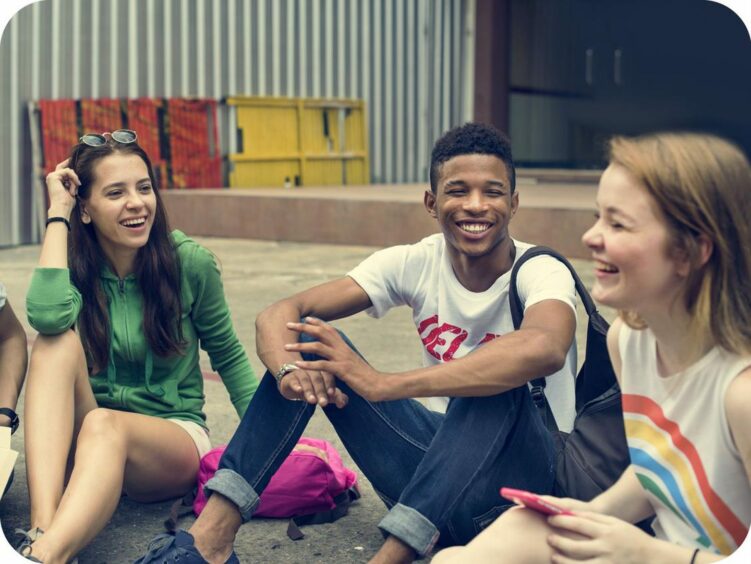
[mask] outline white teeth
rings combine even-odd
[[[618,272],[618,269],[610,264],[599,261],[595,261],[596,263],[596,268],[599,270],[607,272]]]
[[[482,223],[483,224],[465,223],[458,224],[462,230],[472,233],[480,233],[485,231],[489,229],[490,225]]]
[[[136,219],[131,219],[121,222],[122,225],[127,226],[138,226],[144,224],[146,220],[145,218],[138,218]]]

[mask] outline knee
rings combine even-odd
[[[492,561],[498,561],[511,562],[520,564],[550,561],[551,552],[546,540],[550,529],[544,516],[534,511],[518,508],[512,508],[504,513],[468,545],[467,549],[478,557],[478,561],[483,561],[483,557],[490,557]]]
[[[116,412],[112,410],[104,408],[96,408],[87,413],[84,417],[79,435],[78,442],[80,443],[88,441],[104,441],[113,446],[124,446],[125,440],[125,435],[123,427],[121,426]]]
[[[45,358],[53,357],[57,366],[65,362],[78,362],[83,354],[83,348],[78,334],[72,330],[68,330],[56,335],[45,335],[41,334],[37,335],[31,350],[31,362],[38,361]]]

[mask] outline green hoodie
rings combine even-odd
[[[143,304],[141,292],[133,273],[120,281],[106,265],[101,271],[101,283],[107,299],[110,322],[110,351],[108,368],[90,376],[90,383],[99,406],[160,417],[193,421],[205,427],[203,380],[199,363],[199,344],[209,355],[212,367],[221,377],[238,414],[242,416],[258,385],[247,356],[235,333],[225,298],[220,274],[212,253],[176,229],[172,234],[180,263],[183,336],[187,343],[184,354],[161,357],[151,352],[143,330]],[[73,327],[81,310],[83,298],[71,281],[68,268],[35,268],[27,298],[27,313],[29,322],[40,334],[51,335],[59,334]]]

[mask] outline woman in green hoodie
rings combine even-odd
[[[113,514],[122,492],[136,500],[147,502],[181,496],[193,487],[201,455],[210,448],[205,422],[203,382],[199,362],[199,346],[208,352],[213,368],[221,375],[238,415],[242,415],[258,384],[232,325],[214,255],[180,232],[170,230],[151,164],[132,130],[119,130],[111,133],[84,135],[68,159],[46,177],[50,206],[41,256],[26,299],[29,322],[40,333],[32,349],[25,401],[25,449],[31,508],[31,526],[19,552],[45,562],[67,562],[103,528]]]

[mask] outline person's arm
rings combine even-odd
[[[58,163],[54,171],[47,175],[46,182],[50,203],[47,218],[60,217],[70,222],[72,211],[75,205],[77,192],[80,182],[75,172],[67,167],[69,160]],[[67,247],[69,231],[64,222],[52,222],[47,226],[43,242],[39,263],[39,267],[46,268],[68,268],[68,258]]]
[[[748,400],[751,396],[751,368],[747,368],[732,381],[727,390],[725,398],[725,408],[732,439],[739,453],[744,466],[749,483],[751,486],[751,411],[748,407]]]
[[[632,466],[629,466],[612,486],[589,502],[589,510],[619,518],[629,523],[636,523],[654,515],[654,510],[645,494],[644,489],[638,480]]]
[[[494,395],[520,386],[535,378],[547,376],[562,368],[574,337],[575,327],[575,315],[570,306],[558,300],[543,300],[526,309],[523,321],[519,329],[496,338],[462,358],[424,368],[404,372],[386,380],[392,389],[386,389],[380,399],[394,399],[412,397],[450,396],[483,396]]]
[[[527,308],[520,329],[496,338],[462,358],[431,366],[398,373],[381,373],[371,367],[350,350],[331,326],[314,319],[306,323],[292,323],[287,326],[295,331],[308,333],[319,341],[310,343],[297,343],[297,336],[290,333],[286,348],[289,352],[310,352],[318,354],[328,360],[296,363],[307,370],[320,370],[338,376],[369,401],[381,401],[417,397],[446,396],[484,396],[497,394],[522,385],[533,379],[554,373],[563,366],[575,333],[575,317],[570,305],[550,298],[537,303]]]
[[[554,552],[553,561],[560,562],[597,560],[603,562],[648,562],[652,564],[705,564],[722,560],[724,556],[705,551],[692,549],[650,536],[635,526],[615,517],[591,512],[580,512],[573,515],[548,517],[548,522],[554,529],[546,540]],[[561,533],[577,533],[573,536]]]
[[[629,466],[615,484],[591,501],[589,505],[592,511],[616,517],[630,523],[636,523],[654,514],[654,510],[649,501],[631,466]],[[609,356],[617,379],[620,383],[622,366],[619,345],[619,338],[623,323],[620,318],[616,318],[609,328],[607,335],[607,344]]]
[[[7,407],[15,411],[19,394],[24,381],[27,365],[27,341],[24,329],[14,313],[10,304],[7,300],[0,310],[0,407]],[[0,414],[0,425],[8,426],[10,422],[9,417]]]
[[[397,373],[380,373],[352,353],[333,328],[316,320],[288,326],[295,331],[308,333],[318,341],[311,343],[297,343],[296,336],[288,341],[287,350],[293,352],[305,352],[317,354],[326,360],[298,363],[302,368],[330,373],[340,378],[366,399],[376,401],[418,397],[447,396],[481,396],[494,395],[525,384],[532,379],[550,375],[563,367],[574,337],[576,324],[574,282],[567,268],[551,257],[536,257],[520,269],[516,284],[521,300],[526,306],[520,328],[495,338],[462,357],[447,362]],[[420,297],[410,294],[416,283],[403,282],[404,272],[414,271],[423,258],[416,252],[402,260],[384,260],[369,272],[355,271],[355,279],[362,283],[379,311],[382,298],[388,306],[419,301]],[[395,276],[389,268],[397,264]],[[382,277],[387,282],[378,283]]]
[[[329,321],[353,315],[370,307],[372,303],[367,293],[349,276],[322,284],[277,302],[263,310],[256,318],[256,335],[257,355],[273,375],[285,364],[294,364],[302,360],[300,353],[284,347],[288,344],[297,342],[299,334],[289,328],[287,324],[299,322],[303,317],[312,316]],[[295,370],[283,378],[280,392],[289,399],[303,399],[308,402],[324,405],[331,401],[339,405],[342,401],[346,401],[336,389],[334,380],[331,374],[312,369],[310,370]],[[336,333],[344,347],[351,350]]]
[[[212,368],[219,373],[237,413],[242,417],[258,386],[258,381],[251,366],[246,352],[236,334],[226,299],[220,273],[213,256],[208,250],[193,242],[188,242],[179,247],[183,272],[183,280],[187,280],[191,287],[192,302],[190,316],[201,346],[208,353]]]
[[[623,322],[619,316],[613,322],[610,327],[607,334],[607,345],[609,357],[617,380],[620,385],[621,382],[621,373],[622,365],[619,344],[619,337]]]
[[[81,295],[71,283],[68,267],[68,229],[63,222],[52,222],[47,227],[44,237],[38,266],[35,270],[26,298],[27,317],[32,327],[43,334],[58,334],[71,328],[75,323],[81,308]],[[47,217],[61,217],[69,221],[75,204],[75,197],[80,183],[74,171],[67,167],[67,160],[57,165],[55,170],[46,177],[50,205]]]

